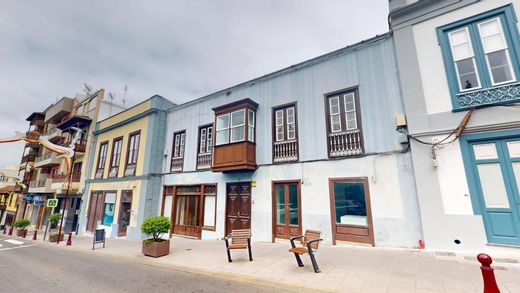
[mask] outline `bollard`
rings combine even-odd
[[[72,244],[72,232],[67,234],[69,235],[68,238],[66,245],[69,246]]]
[[[13,231],[13,227],[10,227],[8,234],[10,237],[12,235]]]
[[[494,273],[494,269],[490,266],[492,262],[492,258],[488,255],[483,253],[481,253],[477,256],[477,260],[481,263],[481,268],[483,280],[484,288],[484,293],[500,293],[500,291],[496,282],[495,274]]]
[[[3,234],[5,234],[3,235],[7,234],[7,226],[4,226]]]
[[[33,236],[32,240],[37,240],[37,232],[39,231],[35,230]]]
[[[27,230],[23,230],[22,233],[22,237],[25,238],[26,238],[27,234]]]

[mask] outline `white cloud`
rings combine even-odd
[[[9,136],[16,130],[25,130],[27,126],[25,119],[31,112],[42,110],[62,96],[72,96],[81,90],[84,82],[112,91],[121,99],[125,83],[129,86],[129,103],[133,104],[154,94],[160,94],[178,103],[198,97],[303,61],[387,31],[388,0],[314,0],[276,0],[254,1],[250,0],[148,1],[48,1],[5,1],[0,10],[0,97],[1,137]],[[0,145],[0,166],[19,162],[22,147]]]

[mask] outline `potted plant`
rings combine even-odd
[[[61,215],[60,213],[56,213],[49,216],[49,222],[51,226],[52,227],[56,227],[60,221]],[[61,242],[64,238],[64,233],[60,233],[62,234],[60,235],[55,231],[56,232],[51,232],[49,235],[49,241],[52,242],[56,242],[58,241],[58,235],[59,237],[59,239]]]
[[[161,238],[163,234],[168,232],[171,226],[171,222],[167,217],[158,216],[145,219],[141,227],[141,231],[145,234],[153,236],[151,238],[143,240],[142,247],[142,253],[147,256],[158,257],[170,254],[169,253],[170,247],[170,240],[168,239],[166,240]]]
[[[17,219],[14,225],[16,229],[17,227],[17,236],[21,237],[27,232],[26,228],[30,225],[30,220],[26,219]]]

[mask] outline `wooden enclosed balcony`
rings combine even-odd
[[[217,172],[224,172],[247,171],[256,170],[256,133],[255,131],[257,103],[249,99],[245,99],[222,106],[213,109],[215,113],[215,127],[214,146],[213,150],[214,154],[212,166],[212,171]]]

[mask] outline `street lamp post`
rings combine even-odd
[[[67,176],[66,177],[67,186],[65,195],[63,203],[63,210],[61,214],[61,218],[59,228],[57,242],[55,243],[59,244],[61,236],[62,227],[64,218],[64,215],[66,210],[68,197],[72,180],[72,174],[75,156],[75,152],[74,150],[73,155],[70,164]]]

